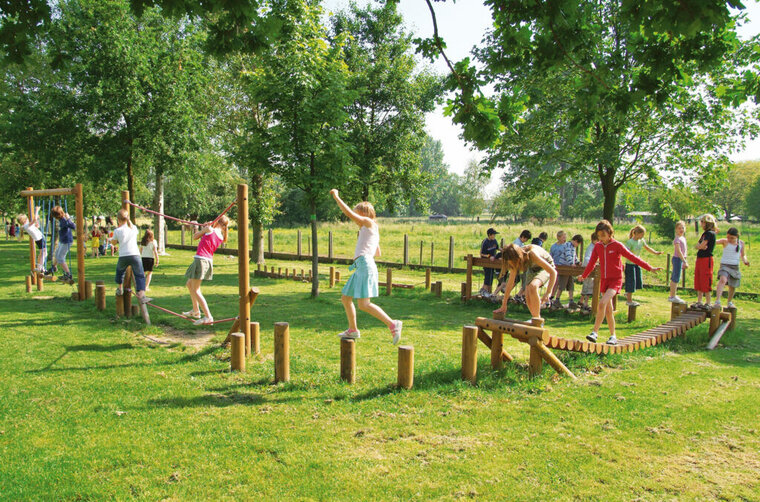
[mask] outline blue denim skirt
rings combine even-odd
[[[373,258],[368,256],[363,255],[356,258],[348,270],[353,272],[342,289],[342,294],[354,298],[372,298],[378,296],[378,274],[376,265]]]

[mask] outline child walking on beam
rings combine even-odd
[[[117,214],[118,228],[114,230],[113,240],[119,243],[119,257],[117,263],[115,279],[117,286],[116,294],[120,296],[123,292],[123,282],[127,267],[132,267],[132,272],[134,277],[137,296],[142,304],[151,302],[153,300],[145,296],[145,277],[139,250],[137,243],[138,228],[129,220],[129,212],[123,208]]]
[[[370,302],[372,297],[378,297],[378,274],[374,258],[380,255],[379,241],[380,237],[374,207],[367,201],[361,202],[352,209],[340,199],[338,189],[332,189],[330,193],[343,213],[359,226],[359,234],[355,250],[354,261],[350,268],[354,272],[343,287],[341,300],[345,309],[348,322],[348,329],[338,335],[342,338],[355,339],[360,338],[360,333],[357,327],[356,312],[352,299],[356,298],[359,309],[370,314],[382,322],[389,328],[393,344],[397,345],[400,341],[402,328],[402,320],[392,320],[380,307]]]

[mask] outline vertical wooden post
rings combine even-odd
[[[423,255],[423,249],[424,243],[421,239],[420,244],[419,263],[420,267],[422,265]]]
[[[715,333],[720,325],[720,315],[721,311],[720,307],[712,307],[709,313],[710,319],[708,335],[711,336]]]
[[[392,293],[392,269],[388,267],[386,275],[386,295],[390,296]]]
[[[637,306],[633,305],[628,305],[628,309],[627,322],[629,323],[635,321],[636,317]]]
[[[341,279],[341,275],[339,270],[336,270],[335,273],[335,279],[336,283],[339,283]]]
[[[268,231],[268,252],[271,259],[271,256],[273,252],[273,230],[270,228]],[[247,189],[246,191],[246,200],[247,198]]]
[[[467,258],[467,263],[466,280],[467,288],[465,298],[466,302],[470,300],[472,295],[472,285],[473,263],[473,255],[468,253]]]
[[[239,309],[238,318],[240,331],[244,336],[244,340],[250,340],[250,312],[251,306],[249,293],[250,289],[250,269],[249,271],[250,257],[249,215],[248,184],[238,184],[237,189],[237,218],[238,240],[238,274],[239,296]],[[270,248],[272,244],[270,228]]]
[[[501,370],[503,367],[502,355],[503,347],[503,332],[499,331],[494,331],[492,335],[491,346],[491,365],[492,369],[497,370]]]
[[[670,275],[671,257],[671,256],[668,252],[666,260],[666,270],[665,281],[666,285],[669,285],[671,273]]]
[[[43,291],[44,289],[44,279],[42,274],[38,272],[36,282],[36,287],[37,291]]]
[[[673,320],[680,316],[684,311],[686,307],[685,305],[676,303],[672,303],[671,306],[671,315],[670,319]]]
[[[397,386],[400,388],[411,389],[413,385],[414,375],[414,350],[413,346],[399,346],[398,351],[398,363]]]
[[[467,287],[466,282],[462,282],[461,284],[460,293],[460,298],[462,301],[466,301],[466,297]]]
[[[537,346],[540,342],[537,337],[533,337],[533,339],[529,341],[530,346],[529,361],[529,371],[531,377],[538,375],[542,372],[543,358],[541,352]],[[531,325],[537,327],[543,327],[544,323],[544,318],[532,318]]]
[[[353,339],[341,338],[340,343],[340,376],[341,380],[351,384],[355,383],[356,373],[356,363],[355,342]]]
[[[441,297],[442,295],[442,281],[437,281],[436,284],[435,293],[437,297]]]
[[[330,265],[329,270],[329,288],[333,288],[335,284],[335,267]]]
[[[333,258],[333,235],[332,231],[329,231],[328,236],[329,241],[328,242],[328,257],[331,261]]]
[[[686,288],[686,274],[682,267],[681,275],[682,277],[682,288]]]
[[[729,325],[727,329],[729,331],[733,330],[735,327],[736,322],[737,308],[735,307],[726,307],[725,310],[726,311],[730,314],[730,321]]]
[[[116,313],[117,317],[125,317],[123,295],[116,295],[115,300],[116,309]]]
[[[92,281],[85,281],[85,299],[88,299],[92,298],[93,292],[93,285]]]
[[[290,382],[289,365],[289,326],[287,322],[277,322],[274,326],[274,349],[275,371],[275,383],[282,382]]]
[[[27,293],[31,293],[32,289],[32,276],[30,275],[26,275],[28,276],[25,276],[26,287],[26,291]]]
[[[240,332],[230,334],[231,342],[231,371],[245,371],[246,366],[245,361],[245,334]]]
[[[403,256],[403,266],[407,266],[409,261],[408,242],[408,235],[404,234]]]
[[[85,269],[85,225],[83,207],[83,190],[81,182],[75,185],[76,227],[77,257],[77,278],[79,299],[83,301],[85,294],[85,282],[86,278]]]
[[[302,234],[300,228],[297,232],[297,256],[299,260],[301,259],[302,255]]]
[[[130,289],[123,289],[122,299],[124,307],[124,313],[125,317],[131,317],[132,313],[132,295]],[[131,277],[131,268],[129,268],[127,277]],[[126,285],[126,279],[125,282]]]
[[[591,320],[594,321],[595,320],[600,299],[601,289],[600,269],[598,267],[592,272],[594,279],[594,283],[592,301],[592,305]]]
[[[476,384],[477,372],[477,343],[478,339],[476,326],[470,326],[468,325],[463,327],[462,346],[462,371],[461,375],[463,380],[466,380],[473,384]]]
[[[35,283],[37,278],[36,269],[37,266],[36,261],[36,246],[35,242],[29,234],[29,244],[30,266],[31,273],[33,274],[33,283]],[[30,195],[27,199],[27,204],[28,220],[29,222],[33,221],[35,208],[34,205],[34,197]],[[26,189],[30,191],[34,189],[30,187]]]
[[[427,268],[425,272],[425,289],[428,290],[430,289],[431,279],[431,269]]]
[[[449,246],[448,267],[449,272],[451,272],[453,268],[454,264],[454,237],[450,235]]]
[[[105,285],[104,281],[96,281],[96,308],[100,311],[104,311],[106,308],[106,294]]]
[[[131,298],[132,292],[131,288],[132,280],[132,270],[130,266],[126,269],[122,286],[123,291],[122,295],[122,299],[124,307],[124,317],[131,317]],[[122,205],[121,209],[123,210],[130,211],[130,206],[124,201],[132,201],[129,190],[122,190],[121,195]],[[85,292],[84,289],[80,292],[80,300],[84,297]],[[84,280],[83,276],[80,280]]]
[[[434,264],[434,242],[431,242],[430,255],[430,265],[433,266]]]
[[[181,239],[181,245],[184,246],[185,246],[185,225],[183,224],[181,224],[181,229],[180,227],[181,233],[180,235]]]
[[[259,322],[250,322],[250,334],[249,343],[246,344],[246,350],[247,356],[251,354],[256,355],[260,353],[260,326]]]

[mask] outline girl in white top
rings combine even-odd
[[[674,251],[671,261],[672,265],[672,269],[670,281],[670,294],[668,301],[672,303],[676,303],[685,304],[686,302],[678,297],[676,293],[681,277],[682,271],[689,267],[686,259],[687,253],[687,244],[685,236],[685,221],[678,221],[675,225]]]
[[[40,206],[37,206],[32,220],[30,222],[26,214],[17,214],[17,220],[19,224],[35,243],[39,250],[37,260],[36,270],[42,272],[44,271],[44,264],[46,256],[46,245],[45,238],[40,229],[39,214]]]
[[[149,228],[144,234],[140,244],[141,258],[146,280],[145,290],[150,291],[150,285],[154,266],[158,266],[159,262],[154,235],[152,231]]]
[[[716,240],[716,245],[722,245],[724,248],[718,273],[718,283],[716,289],[716,301],[714,306],[721,307],[721,302],[722,292],[727,284],[729,288],[728,295],[728,307],[733,309],[734,305],[732,301],[735,293],[735,289],[740,285],[741,274],[739,268],[742,261],[746,267],[751,265],[745,253],[745,249],[744,242],[739,239],[739,232],[735,227],[731,227],[727,232],[726,238]]]
[[[145,296],[145,290],[146,288],[144,271],[137,242],[138,228],[129,220],[129,212],[123,208],[117,214],[118,227],[114,231],[111,240],[119,243],[119,256],[116,270],[115,281],[118,285],[116,291],[116,295],[121,295],[123,291],[123,282],[127,267],[131,265],[138,297],[141,303],[148,303],[153,300]]]
[[[380,256],[379,237],[379,229],[375,219],[375,212],[371,203],[365,201],[358,204],[353,210],[341,200],[337,189],[333,189],[330,193],[344,214],[359,226],[359,234],[355,250],[354,262],[349,269],[354,271],[343,288],[341,300],[344,306],[348,322],[348,329],[338,335],[343,338],[356,339],[360,337],[360,333],[357,327],[355,309],[352,298],[356,298],[359,309],[370,314],[385,324],[391,332],[393,345],[398,344],[401,336],[402,324],[401,320],[393,320],[379,307],[371,302],[370,298],[378,296],[378,274],[374,260],[374,256]]]

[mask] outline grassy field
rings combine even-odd
[[[627,355],[599,356],[557,353],[580,380],[559,379],[548,366],[536,380],[527,378],[527,345],[505,340],[506,348],[517,360],[498,373],[490,370],[488,352],[480,345],[477,386],[460,382],[462,326],[490,313],[493,305],[476,302],[464,305],[457,299],[461,275],[439,275],[446,288],[442,299],[420,289],[397,292],[376,302],[405,323],[403,343],[415,346],[415,389],[395,390],[396,352],[386,328],[360,312],[362,335],[357,348],[357,385],[339,382],[339,343],[335,334],[346,327],[337,287],[310,300],[308,284],[270,279],[252,280],[261,292],[252,315],[262,326],[262,354],[250,360],[246,374],[229,373],[229,352],[219,347],[227,328],[204,329],[152,310],[154,326],[114,318],[111,282],[116,258],[87,259],[88,279],[109,281],[108,311],[99,313],[92,302],[71,302],[69,286],[46,283],[44,293],[24,293],[27,246],[14,242],[0,244],[0,499],[6,500],[232,500],[247,499],[318,500],[578,500],[760,500],[760,433],[756,419],[760,388],[760,303],[739,301],[739,323],[715,351],[704,351],[708,330],[705,324],[666,344]],[[190,307],[181,277],[193,253],[173,251],[157,268],[151,293],[159,304],[175,310]],[[216,317],[236,315],[236,260],[217,257],[214,281],[203,288]],[[272,331],[278,320],[291,323],[291,383],[273,385]],[[619,338],[666,321],[669,309],[662,292],[644,291],[638,321],[620,325]],[[561,336],[583,338],[590,328],[587,321],[565,315],[547,315],[547,328]],[[422,282],[421,272],[399,271],[401,282]]]

